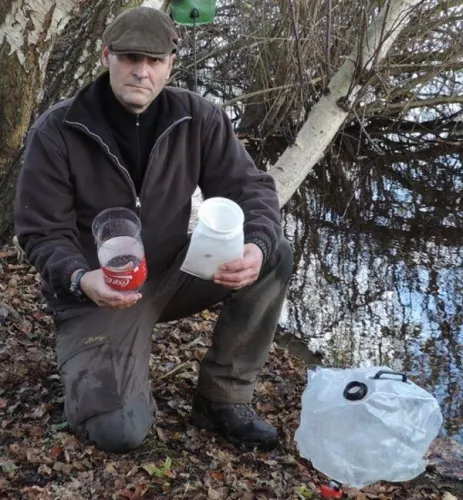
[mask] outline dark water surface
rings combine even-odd
[[[285,232],[295,251],[296,267],[282,321],[283,328],[307,340],[311,349],[325,355],[325,365],[339,367],[382,365],[407,372],[417,384],[433,393],[440,403],[445,422],[441,432],[463,443],[463,252],[461,163],[447,159],[436,165],[409,164],[406,169],[400,164],[389,166],[387,175],[378,175],[378,165],[354,165],[340,181],[326,166],[321,166],[285,209]]]

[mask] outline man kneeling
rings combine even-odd
[[[170,18],[159,10],[141,7],[126,10],[109,25],[103,36],[102,63],[107,70],[72,98],[52,106],[33,125],[27,138],[24,162],[18,185],[15,209],[16,232],[21,246],[44,280],[42,290],[53,312],[57,329],[57,355],[65,391],[65,409],[68,422],[78,434],[95,442],[101,449],[120,453],[140,446],[154,421],[155,404],[149,388],[149,361],[153,326],[157,323],[183,318],[223,301],[211,346],[201,363],[198,384],[190,420],[196,426],[216,431],[237,445],[270,449],[277,444],[277,430],[257,417],[250,404],[258,374],[266,361],[292,271],[292,251],[282,235],[278,201],[272,176],[258,170],[234,134],[230,121],[223,110],[190,91],[166,86],[176,56],[178,37]],[[188,233],[192,194],[198,185],[206,198],[221,196],[235,201],[244,211],[244,258],[226,264],[209,282],[182,272],[180,267],[189,242]],[[90,227],[96,215],[109,207],[127,207],[140,216],[149,277],[140,292],[122,293],[110,288],[104,281]]]

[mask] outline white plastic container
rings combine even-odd
[[[409,380],[405,374],[394,372],[387,367],[372,367],[352,369],[319,369],[308,372],[308,384],[302,396],[302,409],[300,425],[295,434],[295,440],[301,455],[312,462],[314,467],[336,481],[360,488],[379,480],[394,481],[406,481],[414,478],[425,470],[423,458],[431,443],[438,433],[442,423],[442,415],[437,401],[432,395]]]
[[[198,223],[193,232],[187,254],[181,267],[182,271],[204,279],[210,280],[221,265],[243,257],[244,237],[243,229],[244,213],[238,204],[226,198],[215,197],[208,199],[202,203],[198,210]]]

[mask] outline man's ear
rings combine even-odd
[[[169,72],[169,76],[173,66],[176,59],[176,54],[173,54],[169,57],[170,59]]]
[[[108,46],[106,44],[103,48],[102,53],[102,63],[105,68],[109,68],[109,55],[110,55]]]

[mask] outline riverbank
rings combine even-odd
[[[125,455],[115,455],[98,451],[92,444],[79,442],[69,431],[63,415],[63,396],[54,353],[55,336],[50,315],[44,311],[38,287],[39,278],[35,270],[22,260],[15,247],[0,249],[0,499],[143,499],[289,499],[320,498],[319,487],[328,480],[297,454],[293,437],[299,422],[301,396],[306,382],[306,364],[303,360],[303,348],[274,346],[257,388],[256,403],[258,411],[279,429],[282,444],[271,453],[241,452],[219,437],[188,425],[188,417],[200,360],[209,346],[217,311],[209,311],[181,321],[159,325],[154,329],[151,364],[153,390],[159,407],[158,422],[141,448]],[[361,491],[346,488],[346,499],[414,500],[423,499],[450,500],[463,498],[463,467],[456,462],[461,448],[452,449],[453,443],[438,439],[433,454],[433,463],[420,478],[405,484],[378,483]],[[309,363],[317,362],[317,356],[308,358]]]

